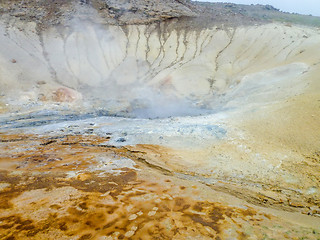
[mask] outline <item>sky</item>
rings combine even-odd
[[[253,0],[221,0],[223,1],[217,0],[201,0],[202,2],[206,1],[207,2],[230,2],[240,4],[264,4],[264,5],[268,4],[273,6],[276,8],[280,9],[281,11],[298,13],[303,14],[307,14],[307,15],[311,14],[314,16],[320,16],[320,0],[259,0],[261,1]]]

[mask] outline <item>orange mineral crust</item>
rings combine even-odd
[[[107,145],[108,139],[95,136],[64,136],[60,137],[25,135],[7,135],[1,134],[0,209],[0,239],[227,239],[247,239],[251,236],[259,240],[267,235],[279,238],[298,239],[299,234],[314,239],[319,235],[315,230],[287,222],[261,209],[241,203],[224,197],[224,193],[220,193],[202,184],[187,181],[176,178],[172,172],[168,171],[164,175],[162,170],[138,161],[127,158],[134,151],[121,147],[117,148]],[[121,161],[125,161],[126,166],[121,166]]]

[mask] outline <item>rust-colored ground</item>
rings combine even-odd
[[[176,179],[171,172],[159,167],[155,169],[143,159],[136,156],[132,165],[125,162],[129,167],[121,166],[120,162],[127,156],[134,156],[134,151],[124,148],[118,148],[108,145],[108,137],[104,138],[93,136],[56,136],[10,135],[0,134],[0,152],[0,239],[148,239],[279,239],[300,239],[304,237],[315,239],[320,236],[316,229],[306,228],[284,221],[251,206],[238,204],[232,205],[226,202],[216,200],[224,195],[196,183]],[[103,165],[110,166],[115,166],[107,171]]]

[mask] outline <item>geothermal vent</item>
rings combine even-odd
[[[186,0],[171,0],[159,1],[145,0],[123,1],[107,0],[69,1],[53,0],[12,1],[2,0],[0,7],[0,239],[230,239],[320,239],[320,78],[320,18],[284,13],[270,6],[198,3]]]
[[[110,115],[149,118],[204,114],[259,101],[272,101],[297,92],[306,84],[298,79],[311,67],[304,60],[317,62],[317,56],[312,57],[318,38],[311,29],[271,24],[255,26],[222,27],[214,26],[208,27],[194,26],[190,28],[183,28],[178,20],[169,21],[145,25],[114,26],[74,18],[65,26],[51,26],[41,30],[35,23],[23,22],[4,23],[1,25],[2,61],[1,77],[2,91],[18,101],[17,92],[23,102],[51,101],[66,102],[78,101],[78,104],[87,104],[88,110],[99,109]]]

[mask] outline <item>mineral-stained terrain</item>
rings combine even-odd
[[[185,0],[152,1],[148,0],[123,1],[103,0],[45,1],[41,0],[19,1],[0,0],[0,239],[248,239],[320,239],[320,18],[284,13],[271,6],[197,3]]]

